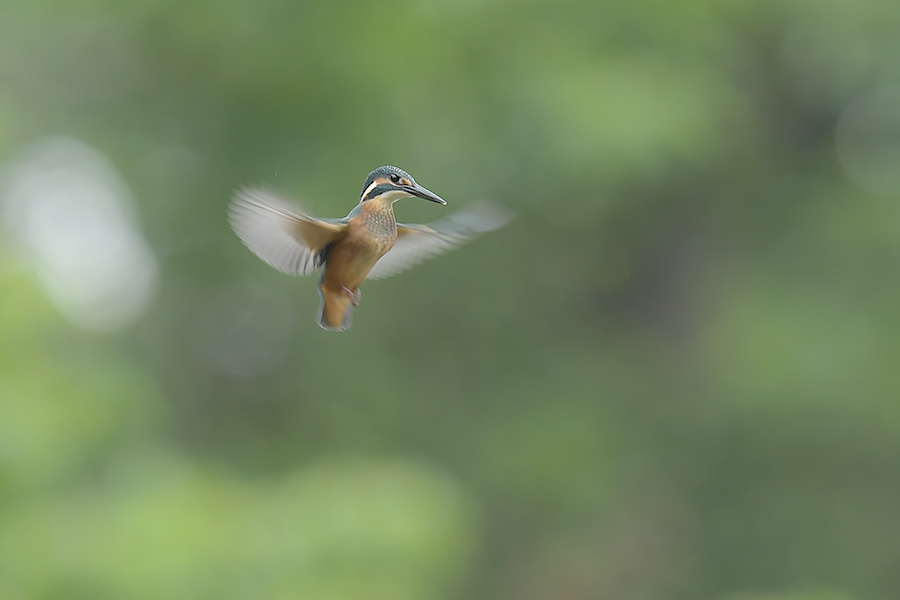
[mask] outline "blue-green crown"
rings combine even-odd
[[[368,174],[361,192],[361,194],[365,192],[377,178],[381,177],[390,179],[391,175],[397,175],[398,177],[407,179],[412,182],[414,181],[411,175],[399,168],[394,166],[386,165],[377,168]]]

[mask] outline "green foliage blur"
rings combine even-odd
[[[880,0],[382,0],[215,2],[208,0],[6,0],[0,4],[0,599],[154,599],[453,600],[888,600],[900,597],[900,5]],[[315,279],[285,277],[255,258],[229,230],[225,215],[232,190],[246,184],[269,184],[299,199],[314,216],[342,217],[355,205],[366,172],[395,163],[450,202],[446,208],[410,199],[396,204],[399,221],[428,222],[482,199],[518,213],[507,227],[386,281],[367,282],[352,330],[337,335],[317,328]]]

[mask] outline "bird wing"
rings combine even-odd
[[[380,279],[388,277],[411,267],[431,257],[445,252],[469,241],[477,235],[500,228],[512,218],[512,212],[492,205],[479,204],[473,205],[446,218],[427,225],[397,224],[397,238],[393,247],[377,262],[368,275],[366,279]]]
[[[322,266],[320,252],[346,228],[346,221],[339,219],[318,219],[308,216],[269,191],[257,188],[243,188],[235,193],[234,200],[229,210],[229,221],[236,234],[247,247],[267,264],[287,274],[296,275],[309,274]]]

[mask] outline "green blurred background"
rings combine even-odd
[[[4,0],[0,10],[0,599],[591,600],[894,600],[900,593],[900,3],[876,0],[546,0],[221,1]],[[230,231],[224,216],[232,189],[248,183],[271,184],[296,196],[313,215],[341,217],[355,205],[366,172],[396,163],[451,203],[447,209],[409,199],[396,206],[400,221],[432,221],[477,200],[491,200],[519,214],[506,228],[390,280],[368,283],[352,330],[337,335],[317,328],[315,279],[286,278],[256,259]]]

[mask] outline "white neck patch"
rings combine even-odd
[[[361,195],[361,199],[362,199],[366,198],[368,194],[372,191],[372,189],[378,185],[378,181],[373,181],[363,192]]]

